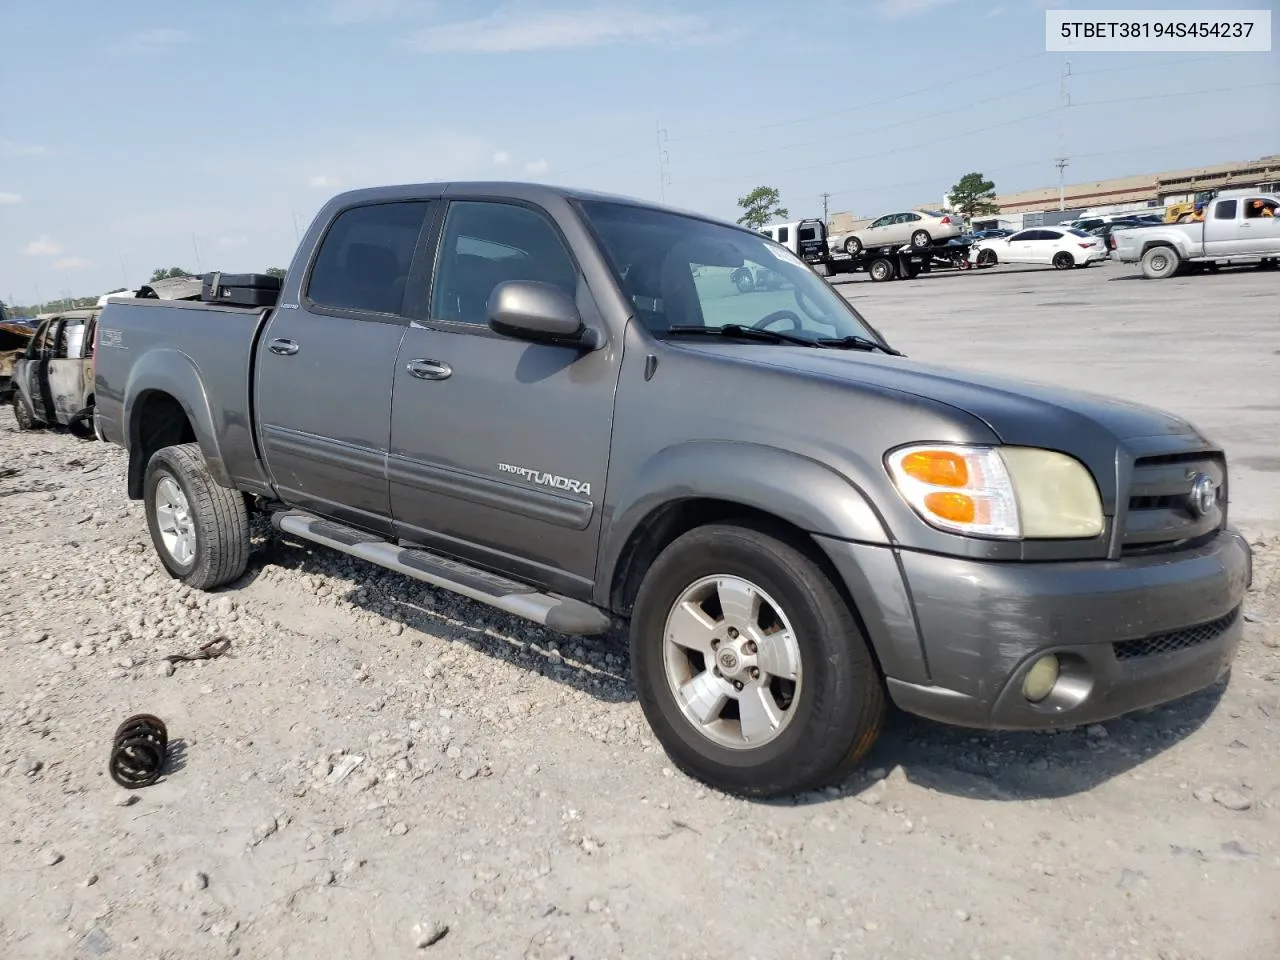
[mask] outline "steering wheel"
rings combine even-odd
[[[752,329],[765,329],[783,319],[790,319],[793,331],[799,331],[803,329],[803,321],[794,311],[787,309],[780,309],[769,314],[752,325]]]

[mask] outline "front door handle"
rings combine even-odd
[[[420,379],[429,380],[444,380],[449,378],[453,372],[450,365],[443,362],[427,359],[414,359],[407,363],[406,368],[410,375]]]
[[[291,356],[299,352],[300,347],[296,342],[286,339],[275,339],[269,345],[269,350],[274,354],[285,356]]]

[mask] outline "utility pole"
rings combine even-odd
[[[826,192],[822,193],[823,207],[823,218],[824,226],[827,225],[829,218],[829,202],[830,194]]]
[[[665,188],[671,182],[668,171],[669,157],[664,145],[668,139],[666,131],[661,126],[659,121],[656,131],[656,139],[658,166],[658,171],[660,186],[660,198],[665,204]]]
[[[193,249],[195,254],[197,270],[197,273],[202,272],[202,268],[199,247],[197,238],[194,233],[192,236]]]
[[[1062,104],[1062,111],[1059,124],[1059,158],[1055,161],[1059,172],[1059,211],[1065,210],[1065,193],[1064,170],[1068,164],[1067,137],[1066,129],[1068,112],[1071,105],[1070,85],[1071,65],[1069,60],[1064,60],[1061,74],[1060,93]]]
[[[292,208],[292,213],[293,223],[295,230],[295,237],[296,243],[300,245],[300,231],[298,219],[298,214],[296,208]]]

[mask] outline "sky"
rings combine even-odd
[[[139,285],[159,266],[244,273],[289,264],[300,232],[325,200],[347,187],[459,179],[533,180],[628,194],[734,219],[737,199],[759,184],[777,187],[792,217],[821,216],[824,191],[832,210],[867,216],[940,200],[967,171],[983,171],[1002,193],[1057,184],[1056,157],[1066,155],[1068,183],[1280,154],[1280,46],[1270,53],[1046,53],[1044,9],[1072,6],[1067,0],[685,0],[225,0],[178,4],[148,0],[4,0],[0,8],[0,300],[25,304]],[[1280,8],[1277,0],[1074,1],[1084,8]],[[1070,106],[1064,106],[1061,74],[1068,68]]]

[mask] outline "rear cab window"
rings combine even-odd
[[[406,288],[413,260],[432,201],[400,201],[356,206],[343,211],[334,220],[323,238],[308,279],[305,295],[312,305],[333,310],[396,315],[403,314]]]
[[[1213,218],[1217,220],[1235,220],[1237,212],[1237,201],[1233,199],[1220,201],[1215,205],[1214,210]]]

